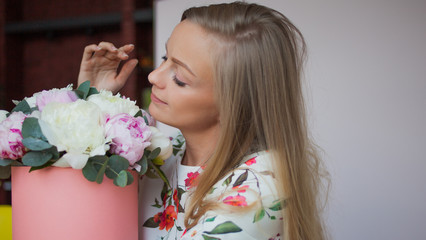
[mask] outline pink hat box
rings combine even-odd
[[[137,173],[134,172],[134,183],[123,188],[114,185],[112,180],[104,176],[103,183],[90,182],[83,176],[82,171],[70,168],[50,167],[43,169],[29,172],[30,167],[18,166],[12,168],[12,235],[14,240],[92,240],[96,239],[109,240],[138,240],[138,188]]]

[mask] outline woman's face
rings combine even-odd
[[[153,84],[149,111],[152,116],[159,121],[172,126],[178,128],[182,131],[201,131],[218,126],[219,118],[219,114],[214,95],[213,65],[210,54],[215,50],[213,44],[204,29],[188,20],[184,20],[177,25],[171,35],[166,45],[166,54],[163,62],[159,67],[149,74],[148,78],[151,84]]]

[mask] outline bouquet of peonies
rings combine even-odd
[[[62,167],[71,167],[75,169],[82,169],[83,175],[90,181],[102,182],[104,175],[113,180],[115,185],[123,187],[132,183],[134,179],[129,170],[136,170],[141,176],[148,171],[164,179],[164,175],[159,167],[172,153],[172,146],[169,138],[164,135],[154,126],[154,120],[133,101],[118,94],[114,96],[111,92],[103,90],[99,92],[87,81],[74,90],[71,85],[65,88],[39,92],[19,102],[15,102],[16,106],[10,113],[0,109],[0,178],[8,178],[10,174],[10,167],[16,165],[31,166],[31,171],[51,166]]]

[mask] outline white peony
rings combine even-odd
[[[86,164],[89,156],[100,155],[104,155],[108,148],[105,137],[103,125],[104,121],[102,111],[96,104],[82,100],[78,100],[70,103],[50,103],[45,106],[41,115],[39,122],[42,131],[49,143],[57,147],[59,152],[66,151],[66,154],[54,164],[54,166],[65,167],[71,167],[77,169],[83,168]]]
[[[114,96],[111,91],[101,90],[99,94],[94,94],[90,96],[87,100],[94,103],[99,106],[103,113],[109,114],[111,117],[121,113],[126,113],[133,116],[139,111],[139,107],[136,105],[136,101],[132,101],[128,98],[121,97],[119,93]]]
[[[151,138],[151,145],[146,148],[151,151],[159,147],[161,148],[161,151],[158,157],[163,160],[164,160],[170,157],[173,151],[172,143],[171,142],[169,138],[161,132],[155,127],[150,126],[149,128],[150,128],[152,133]]]
[[[2,110],[0,110],[0,122],[1,122],[7,118],[8,111]]]

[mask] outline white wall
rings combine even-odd
[[[333,239],[357,240],[362,239],[426,239],[426,50],[426,0],[360,0],[356,1],[310,0],[297,1],[283,0],[266,0],[257,2],[281,11],[297,25],[305,36],[309,49],[309,59],[306,70],[309,116],[314,137],[325,153],[324,157],[332,178],[332,188],[326,218]],[[184,9],[190,6],[216,2],[195,0],[162,0],[156,2],[156,45],[155,50],[157,66],[164,52],[164,44]]]

